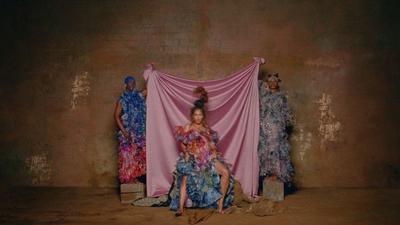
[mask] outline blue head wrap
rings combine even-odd
[[[125,84],[129,84],[127,83],[132,80],[135,81],[135,78],[131,76],[127,76],[124,81]]]

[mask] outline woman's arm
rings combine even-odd
[[[142,91],[141,91],[143,96],[146,101],[147,98],[147,92],[148,94],[147,86],[147,82],[146,80],[144,87]]]
[[[187,138],[185,134],[189,129],[190,125],[185,125],[184,127],[180,126],[176,127],[175,133],[175,137],[177,141],[178,145],[178,150],[183,153],[184,153],[186,162],[189,158],[189,154],[187,149],[188,147],[188,142]]]
[[[184,153],[184,157],[187,162],[189,158],[189,153],[187,149],[188,148],[188,144],[183,141],[180,141],[179,144],[179,150]]]
[[[183,152],[187,152],[187,145],[182,142],[179,142],[179,150]]]
[[[118,127],[121,131],[122,133],[126,138],[130,136],[129,135],[128,133],[124,127],[121,120],[120,115],[122,110],[122,106],[120,102],[118,101],[116,104],[114,112],[114,118],[116,122]]]

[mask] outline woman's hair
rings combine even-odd
[[[191,109],[191,118],[196,110],[201,110],[201,111],[203,115],[203,125],[207,127],[205,109],[205,103],[209,102],[208,101],[208,94],[206,90],[202,87],[200,86],[196,88],[195,88],[193,92],[195,94],[196,94],[200,95],[199,99],[198,99],[194,102],[194,106]]]

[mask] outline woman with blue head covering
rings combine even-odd
[[[146,155],[145,132],[146,110],[144,93],[136,90],[136,83],[135,78],[131,76],[127,76],[124,81],[125,85],[125,89],[117,101],[114,114],[115,119],[119,129],[117,135],[119,142],[119,179],[121,183],[133,183],[145,177],[146,171]]]

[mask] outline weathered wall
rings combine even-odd
[[[291,140],[294,146],[292,154],[297,173],[295,182],[303,187],[342,186],[400,186],[399,135],[397,131],[399,123],[399,76],[397,63],[399,59],[399,22],[394,1],[298,1],[290,0],[270,1],[252,0],[230,1],[159,1],[10,1],[1,3],[2,42],[1,61],[1,79],[0,138],[1,142],[0,171],[1,179],[10,184],[64,186],[115,186],[117,169],[115,127],[112,115],[115,102],[123,87],[122,79],[127,72],[139,77],[145,65],[153,61],[158,69],[176,74],[185,74],[189,78],[204,80],[218,78],[237,70],[251,62],[253,56],[262,56],[270,61],[263,67],[263,73],[275,71],[284,79],[283,85],[297,118],[297,125]],[[143,86],[143,79],[139,78],[139,86]]]

